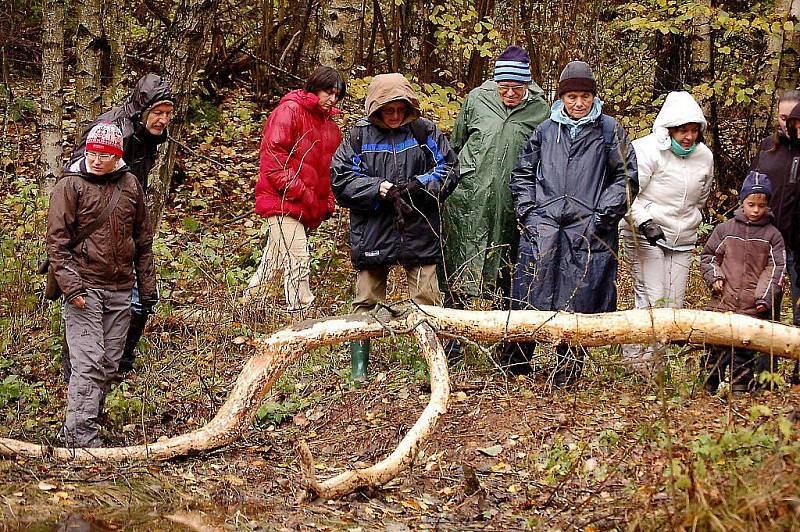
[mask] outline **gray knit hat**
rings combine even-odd
[[[559,80],[558,97],[562,96],[564,93],[573,91],[590,92],[596,96],[596,82],[595,77],[591,68],[588,64],[582,61],[572,61],[566,65],[561,74]]]

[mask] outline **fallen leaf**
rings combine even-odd
[[[45,491],[50,491],[56,489],[56,486],[52,484],[42,481],[43,482],[39,482],[38,487],[40,490]]]
[[[485,448],[479,448],[478,451],[488,456],[495,457],[499,455],[503,451],[503,447],[500,444]]]
[[[308,425],[310,423],[308,419],[305,415],[305,414],[301,412],[293,416],[293,423],[299,427],[304,427]]]

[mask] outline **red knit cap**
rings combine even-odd
[[[123,140],[121,131],[116,125],[110,122],[102,122],[93,127],[88,134],[86,141],[86,151],[90,152],[107,153],[122,157],[123,153]]]

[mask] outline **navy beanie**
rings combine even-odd
[[[760,194],[764,194],[770,199],[772,195],[772,185],[767,175],[754,171],[750,171],[744,181],[739,197],[740,201],[744,201],[749,195],[758,193]]]
[[[494,82],[507,81],[514,81],[529,84],[532,80],[530,66],[530,59],[528,54],[524,48],[514,45],[510,45],[506,49],[498,58],[495,64],[494,77]]]

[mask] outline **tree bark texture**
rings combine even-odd
[[[62,171],[62,132],[63,98],[62,86],[63,76],[64,28],[64,0],[44,0],[43,5],[42,60],[42,77],[41,128],[41,151],[40,155],[42,192],[48,195]]]
[[[600,314],[577,314],[537,311],[501,311],[479,312],[420,306],[404,313],[403,308],[382,310],[375,315],[348,315],[298,323],[276,332],[265,340],[256,340],[257,352],[244,366],[226,401],[212,420],[198,430],[157,442],[121,448],[87,449],[56,448],[0,437],[0,455],[49,458],[82,462],[136,460],[165,460],[218,448],[234,442],[249,425],[263,398],[287,368],[310,349],[389,334],[408,334],[415,331],[422,344],[430,344],[422,349],[430,365],[432,378],[439,380],[446,372],[439,345],[431,347],[430,332],[420,325],[426,323],[438,333],[485,342],[505,340],[545,342],[555,344],[562,341],[589,347],[624,343],[681,342],[741,347],[786,358],[800,359],[800,329],[737,314],[681,309],[642,309]],[[431,426],[442,411],[431,412],[426,409],[427,421],[418,422],[417,426]],[[432,391],[446,403],[446,388],[440,382],[432,384]],[[389,464],[406,464],[408,454],[401,450],[399,455],[391,455]],[[321,495],[331,486],[323,482],[319,486]],[[363,484],[363,479],[357,482],[348,476],[347,485]],[[413,441],[405,448],[403,439],[400,449],[413,449]]]
[[[108,55],[101,70],[101,75],[107,76],[103,98],[102,108],[107,109],[119,103],[126,94],[125,77],[125,71],[126,37],[128,29],[127,15],[125,3],[114,0],[106,0],[105,5],[106,16],[103,22],[103,31],[108,47]]]
[[[181,0],[180,5],[176,7],[175,16],[166,30],[162,48],[163,52],[161,60],[164,77],[169,80],[177,101],[173,119],[169,127],[169,136],[176,140],[180,140],[182,134],[195,74],[203,61],[203,54],[199,52],[206,49],[206,45],[210,37],[212,23],[217,11],[219,0]],[[151,173],[149,186],[150,206],[150,220],[155,232],[158,231],[163,210],[166,202],[177,153],[177,144],[170,142],[165,151],[163,148]]]
[[[355,30],[360,23],[360,11],[352,0],[326,0],[321,7],[321,35],[319,53],[319,63],[336,69],[348,75],[354,64],[355,50],[355,40],[357,36]]]
[[[100,70],[102,51],[105,39],[102,33],[101,22],[102,0],[73,0],[76,12],[77,26],[75,39],[76,53],[75,84],[75,96],[77,131],[79,135],[100,113],[102,101],[102,93],[100,79]]]

